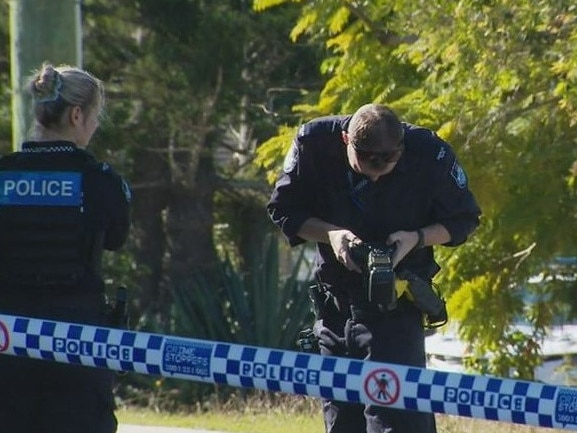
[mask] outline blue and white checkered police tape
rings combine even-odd
[[[469,417],[572,430],[577,430],[577,389],[547,385],[539,383],[475,375],[451,373],[399,365],[324,356],[313,354],[201,340],[5,315],[0,315],[0,354],[14,355],[52,361],[191,380],[259,389],[426,412],[443,413]]]

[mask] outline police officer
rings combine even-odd
[[[309,241],[317,242],[317,277],[326,293],[314,328],[322,354],[363,358],[368,360],[425,367],[423,313],[406,293],[400,296],[395,307],[388,309],[369,301],[362,266],[351,257],[351,247],[355,244],[380,242],[393,247],[392,265],[397,275],[408,271],[428,284],[440,268],[434,259],[432,245],[456,246],[463,243],[479,224],[480,210],[467,184],[467,177],[450,146],[430,130],[399,121],[395,113],[383,105],[368,104],[359,108],[353,115],[331,116],[314,119],[301,127],[284,162],[283,171],[276,183],[267,207],[270,217],[293,246]],[[387,389],[395,383],[387,380],[387,388],[374,396],[382,406],[326,401],[323,408],[326,431],[330,433],[432,433],[436,431],[433,415],[385,408],[396,391]]]
[[[108,325],[104,293],[104,282],[100,275],[103,250],[118,250],[126,241],[130,224],[129,205],[130,193],[126,183],[108,164],[98,162],[85,149],[98,126],[104,103],[104,88],[100,80],[83,70],[73,67],[44,64],[29,81],[29,89],[32,95],[35,118],[34,138],[22,144],[22,150],[0,158],[0,313],[11,314],[96,325]],[[114,433],[117,427],[112,390],[114,374],[107,370],[0,355],[0,430],[12,433]]]

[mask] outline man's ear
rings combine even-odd
[[[347,131],[342,131],[342,139],[346,146],[347,145],[349,144],[349,139]]]
[[[80,106],[72,106],[70,109],[69,114],[69,118],[71,125],[76,126],[80,124],[81,124],[83,118],[82,113],[83,115],[82,110]]]

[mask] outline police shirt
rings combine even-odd
[[[107,163],[100,163],[88,152],[67,141],[52,141],[48,142],[25,142],[21,150],[0,158],[0,290],[9,290],[15,286],[63,287],[67,284],[74,284],[87,291],[103,291],[103,282],[99,274],[102,249],[117,250],[126,242],[130,225],[130,215],[129,211],[130,191],[125,181]]]
[[[390,234],[399,230],[412,231],[436,223],[442,224],[452,236],[448,246],[455,246],[463,243],[479,223],[480,210],[467,184],[467,178],[451,147],[430,130],[403,122],[405,150],[391,173],[382,176],[375,182],[356,172],[349,166],[342,135],[352,116],[324,116],[301,126],[284,161],[283,171],[276,183],[267,207],[271,219],[282,231],[292,246],[305,242],[296,233],[307,219],[316,217],[326,222],[351,230],[364,241],[385,241]],[[337,284],[355,276],[337,261],[330,245],[318,243],[318,263],[323,281]],[[433,248],[427,247],[413,252],[400,263],[396,270],[407,268],[429,280],[440,269],[433,259]]]

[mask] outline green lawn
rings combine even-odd
[[[214,410],[204,411],[193,411],[189,413],[164,413],[160,411],[121,407],[116,413],[120,423],[131,424],[194,428],[240,433],[324,433],[319,401],[310,397],[288,396],[274,403],[267,401],[254,401],[241,408],[220,407]],[[551,433],[564,431],[499,422],[495,422],[445,415],[437,415],[438,433]]]

